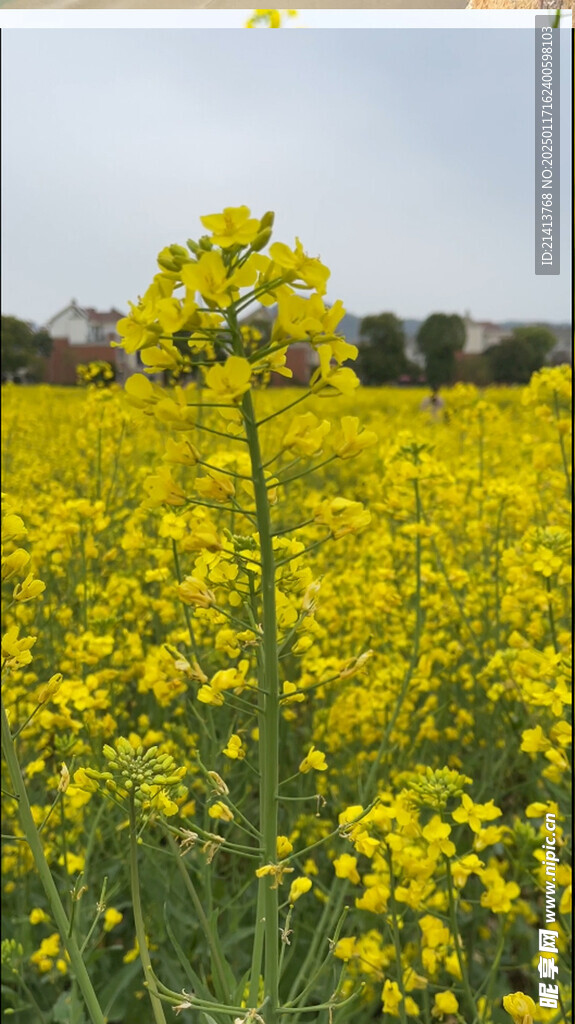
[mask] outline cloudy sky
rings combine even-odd
[[[154,256],[165,245],[199,235],[198,216],[245,202],[255,214],[276,210],[276,238],[292,244],[295,234],[333,270],[327,299],[342,298],[349,311],[359,315],[389,310],[402,317],[423,317],[434,311],[471,312],[476,319],[570,320],[568,171],[570,144],[569,35],[563,32],[563,200],[562,275],[536,278],[533,271],[533,32],[518,30],[326,30],[251,32],[228,29],[7,30],[3,34],[4,77],[3,178],[3,312],[42,323],[74,298],[82,305],[122,308],[146,288],[156,269]]]

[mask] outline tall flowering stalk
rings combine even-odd
[[[147,507],[171,506],[185,516],[193,509],[230,509],[230,526],[224,542],[218,535],[197,543],[215,554],[198,556],[192,572],[182,572],[182,560],[174,540],[178,596],[184,605],[201,704],[217,708],[226,703],[246,716],[257,715],[259,822],[247,832],[252,842],[243,852],[257,859],[258,890],[246,1018],[277,1024],[281,1013],[280,970],[289,939],[291,914],[280,930],[279,893],[285,876],[294,872],[291,842],[279,835],[278,820],[281,780],[280,775],[280,719],[282,700],[294,698],[295,685],[287,683],[282,695],[279,666],[281,653],[313,616],[318,585],[299,560],[308,548],[367,526],[370,516],[360,503],[338,498],[321,502],[305,523],[278,527],[272,513],[283,488],[335,458],[348,458],[376,441],[373,432],[359,432],[357,419],[345,416],[330,455],[324,458],[325,439],[332,425],[310,413],[294,412],[285,428],[283,448],[270,458],[263,445],[266,423],[315,395],[351,395],[359,382],[351,369],[342,365],[358,351],[334,332],[345,311],[340,301],[329,307],[323,302],[329,271],[319,259],[308,256],[298,238],[293,249],[277,241],[263,254],[272,236],[273,213],[253,219],[245,206],[201,218],[208,234],[184,247],[172,244],[158,255],[159,271],[149,289],[118,327],[127,353],[138,353],[148,375],[167,372],[177,379],[190,351],[203,376],[203,394],[196,383],[166,389],[143,374],[136,374],[126,382],[127,400],[144,414],[153,416],[169,431],[164,466],[146,480]],[[200,663],[196,635],[211,618],[228,620],[247,649],[255,650],[257,683],[247,679],[248,659],[208,677]],[[253,391],[268,384],[271,373],[292,377],[286,353],[293,342],[306,342],[317,366],[307,389],[265,416]],[[221,777],[201,766],[220,796],[209,812],[224,822],[242,817]],[[241,321],[255,304],[277,307],[277,318],[267,338]],[[326,770],[324,754],[312,749],[300,763],[299,773]],[[312,886],[310,879],[292,879],[289,907]],[[243,757],[242,741],[236,731],[224,752],[230,757]],[[244,454],[233,459],[217,437],[242,445]],[[297,537],[310,523],[316,532],[307,546]],[[220,414],[219,426],[203,417],[214,408]],[[287,564],[298,582],[285,584]],[[187,469],[175,480],[172,465]],[[176,996],[160,985],[159,989],[168,999]],[[189,1006],[200,1006],[196,998],[188,996]],[[342,1000],[335,986],[333,1005]],[[278,621],[278,599],[283,617]],[[357,666],[345,666],[347,675]]]

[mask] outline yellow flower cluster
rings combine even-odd
[[[86,364],[79,364],[76,368],[77,383],[84,386],[91,385],[101,387],[108,386],[115,378],[115,370],[112,363],[102,360],[96,360]]]

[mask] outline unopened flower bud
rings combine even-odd
[[[267,211],[261,218],[259,227],[261,232],[262,231],[267,228],[272,228],[274,223],[275,215],[274,211]]]
[[[171,272],[177,272],[179,268],[177,262],[173,259],[163,256],[157,256],[157,262],[161,269]]]
[[[252,242],[251,247],[252,251],[257,252],[261,251],[268,243],[272,235],[272,231],[271,228],[266,228],[260,231]]]

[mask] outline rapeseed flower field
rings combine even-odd
[[[355,349],[336,334],[343,307],[323,305],[328,269],[302,249],[269,242],[274,217],[254,218],[241,208],[202,218],[207,237],[162,251],[154,283],[119,327],[126,350],[139,352],[144,367],[125,386],[3,388],[3,751],[3,905],[8,927],[2,948],[4,997],[16,1021],[161,1023],[178,1017],[203,1024],[358,1021],[491,1024],[569,1021],[570,899],[570,370],[545,368],[524,389],[451,387],[440,417],[422,408],[420,391],[358,388],[352,368]],[[267,387],[272,370],[289,377],[285,356],[292,340],[310,340],[320,360],[309,389]],[[251,298],[279,307],[271,338],[261,344],[237,320]]]

